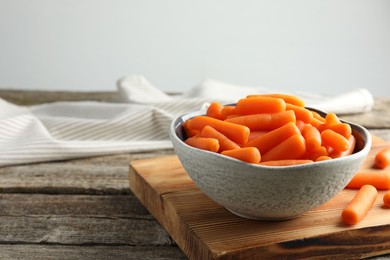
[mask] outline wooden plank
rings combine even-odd
[[[154,220],[131,218],[109,217],[96,217],[62,216],[42,215],[40,216],[0,216],[0,244],[51,244],[74,245],[130,245],[171,246],[172,244],[170,237],[160,225]]]
[[[137,171],[130,171],[130,187],[134,193],[171,235],[186,254],[192,259],[234,259],[242,257],[250,259],[264,257],[269,258],[274,257],[281,258],[290,256],[305,257],[316,257],[320,255],[328,257],[347,258],[367,257],[381,254],[390,253],[390,211],[382,206],[382,196],[385,191],[380,191],[378,198],[373,208],[362,222],[352,227],[343,225],[340,218],[341,211],[355,194],[356,190],[344,190],[333,199],[324,205],[306,213],[300,217],[292,220],[275,222],[259,221],[245,219],[235,216],[214,202],[189,182],[188,177],[184,169],[178,170],[180,163],[176,156],[171,156],[131,162],[132,167]],[[388,145],[375,138],[374,146],[363,167],[372,167],[373,154],[379,149]]]
[[[153,219],[150,214],[133,194],[123,195],[62,195],[34,194],[0,194],[0,216],[41,216],[45,215],[56,216],[69,216],[100,217],[123,218]]]
[[[31,245],[27,244],[19,245],[8,245],[0,244],[0,259],[18,259],[41,260],[51,259],[72,260],[79,260],[92,259],[97,260],[118,259],[137,260],[141,259],[146,260],[153,260],[157,259],[166,260],[172,260],[187,259],[187,258],[178,247],[163,247],[141,246],[86,246],[48,245]]]
[[[128,167],[130,161],[164,155],[173,154],[173,150],[169,149],[147,153],[121,154],[64,161],[2,167],[0,169],[0,193],[38,193],[61,194],[129,194],[128,177]]]

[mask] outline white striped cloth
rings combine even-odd
[[[0,98],[0,166],[30,163],[77,158],[118,153],[148,151],[171,148],[172,144],[169,139],[168,130],[171,121],[177,116],[187,112],[204,108],[207,103],[215,100],[224,103],[231,103],[249,94],[258,93],[281,92],[273,90],[232,85],[212,80],[207,80],[182,95],[176,96],[170,96],[153,86],[142,76],[135,75],[124,78],[118,81],[118,96],[122,99],[117,103],[107,103],[90,101],[80,102],[57,102],[27,107],[17,106],[5,101]],[[370,93],[363,88],[358,90],[335,97],[327,97],[304,93],[297,94],[306,100],[307,104],[322,109],[339,113],[357,113],[371,110],[373,99]]]

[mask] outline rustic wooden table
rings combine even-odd
[[[128,175],[130,161],[140,159],[173,154],[173,150],[163,150],[147,153],[122,154],[64,161],[14,166],[0,168],[0,259],[186,259],[185,255],[166,232],[155,220],[130,191]],[[0,90],[0,97],[16,104],[27,105],[60,100],[88,100],[111,101],[116,100],[116,92],[96,92],[92,93],[19,91]],[[390,142],[390,98],[377,98],[372,112],[358,115],[343,116],[343,118],[365,126],[374,134]],[[390,257],[384,256],[376,259],[390,259]]]

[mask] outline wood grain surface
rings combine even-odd
[[[386,191],[379,191],[378,197],[374,206],[363,220],[358,225],[348,226],[343,224],[340,217],[342,211],[357,192],[356,190],[345,189],[329,202],[292,220],[284,221],[262,221],[250,220],[235,216],[224,208],[213,201],[198,189],[181,166],[177,156],[170,156],[130,162],[134,171],[130,171],[130,187],[134,193],[168,232],[190,259],[256,259],[309,258],[320,257],[327,258],[352,259],[390,253],[390,210],[383,207],[382,197]],[[375,139],[375,143],[361,170],[372,168],[374,156],[378,150],[390,145]]]
[[[0,167],[0,259],[84,259],[163,259],[167,260],[188,259],[169,235],[129,189],[129,162],[136,160],[175,155],[172,149],[142,153],[126,153],[62,161],[4,167]],[[6,90],[0,91],[0,98],[19,105],[29,105],[60,101],[94,100],[111,102],[117,100],[117,92],[66,92],[44,91]],[[388,98],[376,98],[373,110],[367,113],[347,116],[343,118],[368,127],[372,133],[390,141],[390,97]],[[306,250],[315,250],[316,243],[326,243],[325,239],[318,241]],[[344,237],[345,250],[348,251],[349,237]],[[388,256],[373,257],[377,260],[390,259]],[[295,243],[284,246],[295,247]],[[371,244],[368,239],[365,244]]]

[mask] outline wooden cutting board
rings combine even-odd
[[[340,216],[343,209],[355,194],[356,190],[345,189],[329,202],[292,220],[272,222],[268,221],[249,220],[234,215],[213,201],[200,191],[185,172],[176,156],[166,156],[157,158],[133,161],[129,173],[131,190],[173,238],[186,255],[191,259],[276,259],[287,258],[296,259],[309,258],[354,259],[390,253],[390,209],[384,208],[382,200],[384,191],[380,191],[375,204],[364,219],[358,224],[354,226],[347,226],[342,223]],[[388,145],[384,141],[374,138],[373,147],[362,168],[371,168],[373,163],[373,157],[378,150]]]

